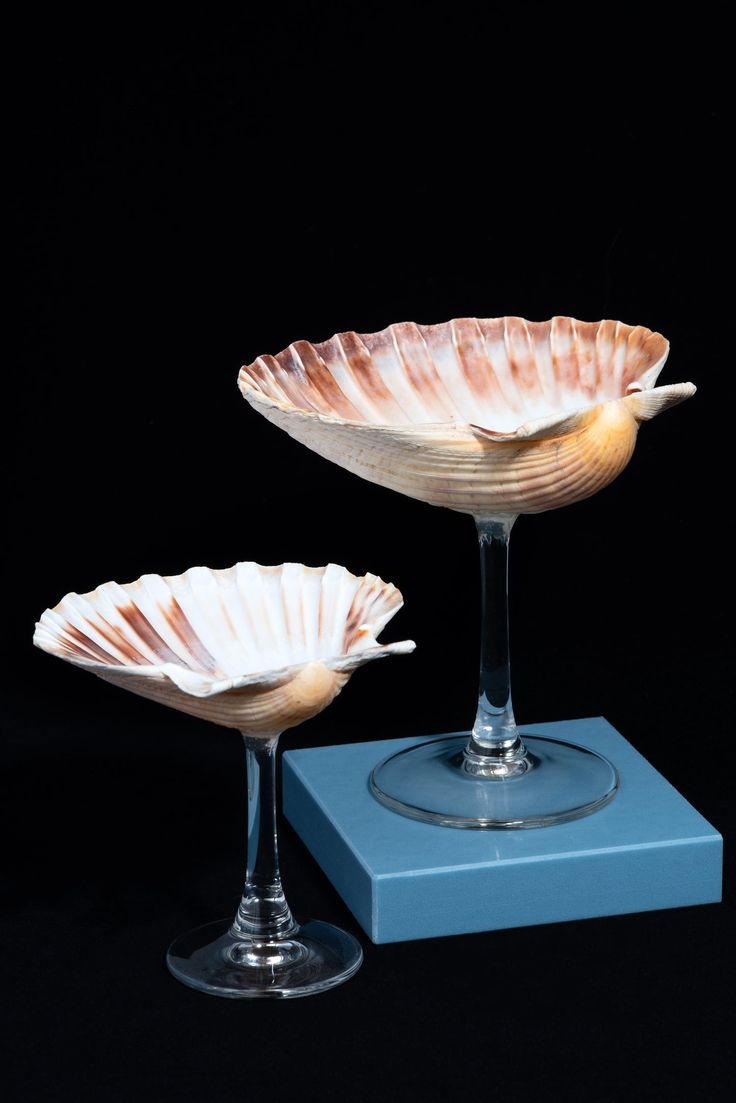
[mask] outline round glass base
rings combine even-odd
[[[370,778],[371,789],[376,798],[394,811],[415,819],[440,825],[464,828],[527,828],[551,825],[588,815],[607,804],[614,796],[619,784],[618,773],[607,759],[584,747],[557,740],[521,734],[528,753],[525,768],[512,776],[478,776],[477,767],[463,755],[470,735],[443,737],[421,743],[394,754],[375,767]]]
[[[361,946],[352,935],[328,923],[312,920],[301,923],[289,939],[267,943],[232,936],[232,918],[210,923],[183,934],[172,943],[167,954],[167,965],[171,973],[183,983],[200,991],[227,998],[294,998],[323,991],[345,982],[359,969],[363,958]]]

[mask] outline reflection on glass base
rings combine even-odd
[[[469,735],[442,737],[416,745],[392,755],[375,767],[370,777],[371,790],[376,798],[394,811],[415,819],[439,825],[466,828],[527,828],[553,825],[585,816],[604,806],[613,798],[619,785],[618,773],[608,760],[589,749],[562,741],[523,735],[528,754],[528,768],[514,776],[481,776],[469,766],[464,752]]]
[[[184,984],[201,991],[227,998],[290,998],[304,996],[329,989],[349,979],[360,967],[363,956],[360,944],[352,935],[328,923],[312,920],[303,922],[289,939],[265,944],[234,937],[231,932],[232,918],[203,925],[177,938],[167,952],[167,965],[171,973]]]

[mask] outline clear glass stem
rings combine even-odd
[[[248,799],[247,809],[248,825],[246,881],[242,898],[231,930],[234,936],[250,940],[257,945],[287,939],[299,929],[292,916],[282,888],[279,866],[276,815],[276,751],[279,735],[254,737],[243,733],[245,743]]]
[[[471,772],[492,777],[506,777],[523,772],[530,767],[514,718],[511,695],[508,608],[508,560],[510,533],[516,517],[512,515],[505,516],[476,518],[480,549],[482,622],[479,694],[476,718],[465,753],[465,768]]]
[[[281,998],[303,996],[336,986],[354,974],[363,960],[361,946],[351,935],[330,924],[312,920],[295,922],[283,893],[279,868],[276,808],[276,755],[278,733],[253,736],[243,733],[246,750],[248,831],[246,880],[241,902],[232,924],[228,918],[203,925],[178,937],[169,948],[166,965],[176,978],[194,989],[229,998]]]

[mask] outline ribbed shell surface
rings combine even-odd
[[[353,669],[372,659],[414,648],[410,642],[380,646],[375,637],[403,604],[397,588],[372,574],[359,578],[334,563],[320,569],[292,563],[270,568],[245,561],[222,571],[197,566],[178,576],[147,575],[130,584],[106,583],[87,595],[69,594],[55,607],[43,612],[33,640],[38,647],[136,692],[222,724],[245,729],[250,721],[276,720],[285,727],[302,720],[306,699],[338,692]],[[255,706],[269,695],[269,718]]]
[[[374,334],[343,333],[317,345],[300,340],[276,356],[262,356],[240,370],[239,383],[243,395],[259,412],[315,451],[363,477],[422,500],[478,515],[496,512],[537,512],[588,496],[618,475],[632,454],[638,424],[695,392],[691,383],[652,390],[668,354],[668,343],[659,333],[613,321],[588,323],[561,316],[539,324],[510,316],[497,319],[459,319],[430,327],[404,322]]]

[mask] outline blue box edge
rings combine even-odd
[[[408,878],[429,878],[436,874],[454,874],[470,871],[486,875],[496,867],[507,872],[515,865],[551,863],[559,868],[576,860],[609,861],[617,855],[631,859],[631,844],[493,861],[462,863],[454,866],[383,872],[374,871],[329,812],[299,766],[300,757],[315,750],[347,751],[381,743],[419,742],[439,738],[435,735],[400,739],[359,741],[327,748],[302,748],[284,753],[284,810],[287,818],[370,939],[377,945],[542,924],[718,903],[722,898],[722,865],[723,837],[656,768],[604,717],[582,717],[572,721],[555,721],[522,725],[522,730],[547,729],[552,737],[568,725],[602,724],[615,737],[623,741],[646,765],[672,795],[685,804],[702,826],[704,833],[638,844],[636,862],[645,866],[648,858],[656,873],[656,855],[678,848],[698,851],[698,860],[687,873],[668,893],[660,888],[661,898],[656,902],[617,903],[613,911],[610,902],[583,908],[573,903],[571,915],[564,909],[541,910],[538,917],[490,924],[485,920],[475,928],[462,921],[459,929],[433,929],[417,921],[412,912],[413,932],[401,933],[397,930],[385,937],[386,921],[379,923],[379,912],[385,912],[392,887]],[[334,840],[338,838],[341,853],[335,870]],[[574,732],[563,737],[575,743]],[[646,889],[646,874],[641,874],[642,883]],[[376,762],[383,757],[377,747]],[[703,846],[708,856],[703,862]]]

